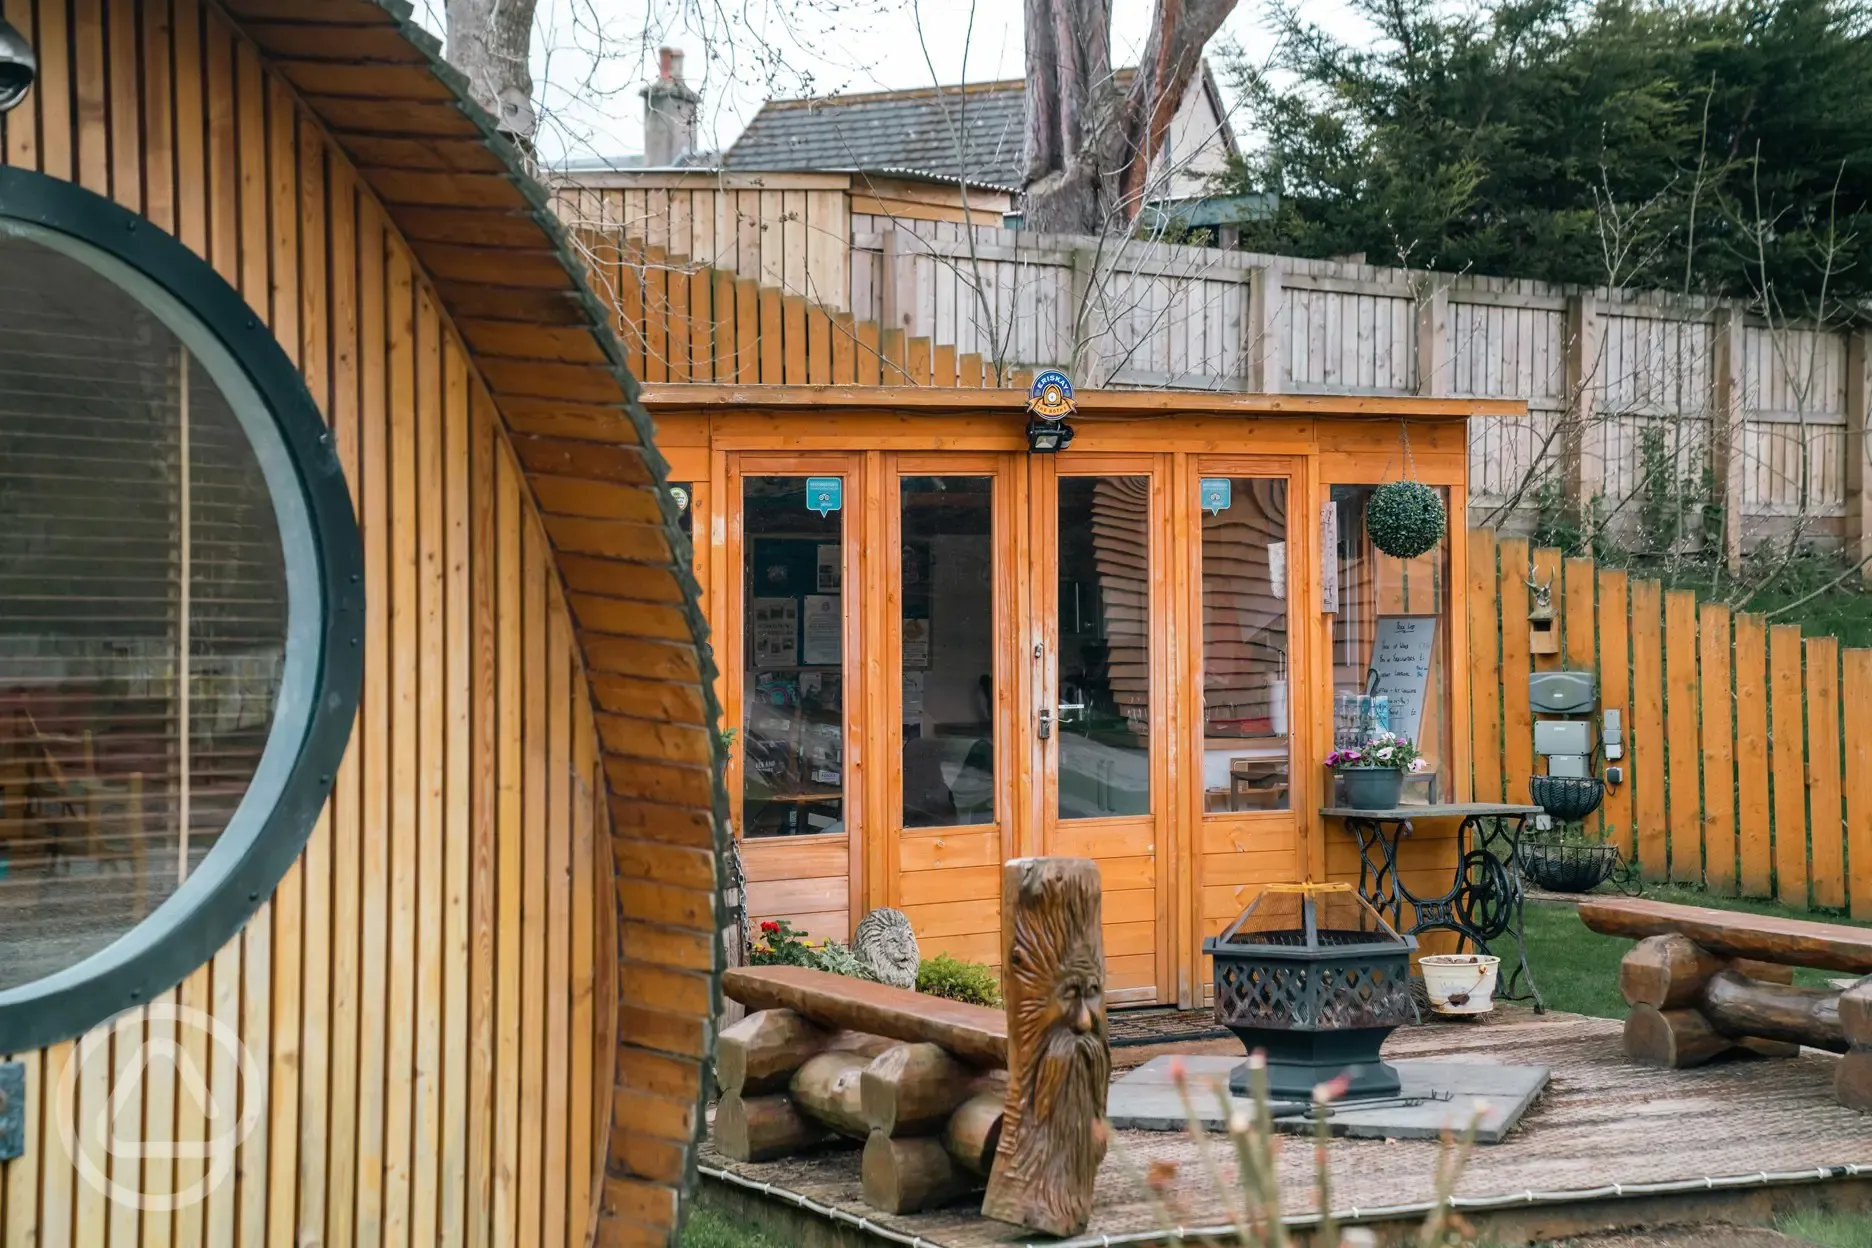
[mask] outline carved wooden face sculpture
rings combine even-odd
[[[1076,1234],[1089,1218],[1093,1180],[1106,1148],[1105,1111],[1110,1069],[1105,1000],[1099,881],[1095,865],[1085,860],[1029,859],[1007,864],[1010,879],[1003,895],[1013,923],[1007,944],[1009,1025],[1010,1113],[983,1213],[1057,1234]]]

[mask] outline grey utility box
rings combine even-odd
[[[1536,714],[1589,714],[1596,708],[1596,682],[1594,673],[1583,671],[1533,672],[1529,678],[1531,710]]]
[[[1535,752],[1543,756],[1590,755],[1593,751],[1590,722],[1581,720],[1572,721],[1544,720],[1534,723]]]

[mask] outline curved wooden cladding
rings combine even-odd
[[[0,0],[40,54],[39,87],[0,123],[0,160],[81,184],[143,214],[209,260],[274,330],[334,428],[366,544],[367,677],[352,746],[303,858],[239,936],[157,1004],[183,1003],[232,1026],[260,1063],[261,1084],[247,1087],[196,1031],[188,1052],[223,1105],[263,1097],[261,1125],[239,1145],[236,1174],[200,1203],[171,1214],[118,1206],[83,1181],[58,1138],[53,1112],[95,1114],[135,1072],[131,1040],[163,1033],[145,1009],[118,1019],[112,1061],[86,1062],[67,1105],[48,1106],[77,1042],[29,1054],[27,1154],[0,1169],[0,1244],[566,1245],[668,1241],[697,1136],[717,962],[711,698],[657,490],[660,460],[640,443],[590,305],[501,161],[406,28],[370,0],[252,0],[222,9],[193,0]],[[213,1126],[160,1061],[117,1120],[119,1134],[188,1146]],[[144,1161],[151,1190],[180,1190],[206,1161]],[[607,447],[565,441],[567,429],[604,429]]]

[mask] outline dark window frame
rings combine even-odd
[[[220,872],[200,872],[117,942],[62,971],[0,994],[0,1053],[28,1051],[75,1037],[129,1008],[145,1004],[209,961],[249,920],[297,859],[325,805],[351,734],[363,675],[363,553],[360,533],[334,440],[298,369],[249,305],[211,266],[153,223],[88,190],[32,171],[0,166],[0,216],[68,236],[134,270],[165,292],[218,341],[258,395],[295,470],[312,543],[309,564],[317,579],[319,606],[316,653],[287,653],[287,665],[309,664],[311,700],[299,720],[274,722],[269,750],[281,732],[298,732],[296,748],[275,805],[262,819],[231,825],[214,851],[228,863]]]

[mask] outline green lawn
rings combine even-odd
[[[1552,902],[1529,902],[1526,911],[1525,926],[1531,970],[1549,1008],[1608,1018],[1623,1018],[1627,1010],[1617,987],[1617,963],[1635,942],[1601,935],[1585,928],[1571,904]],[[1645,895],[1663,901],[1830,922],[1849,923],[1843,916],[1822,912],[1797,912],[1771,903],[1720,896],[1693,889],[1667,885],[1648,888]],[[1836,975],[1802,969],[1796,971],[1795,983],[1822,987]]]

